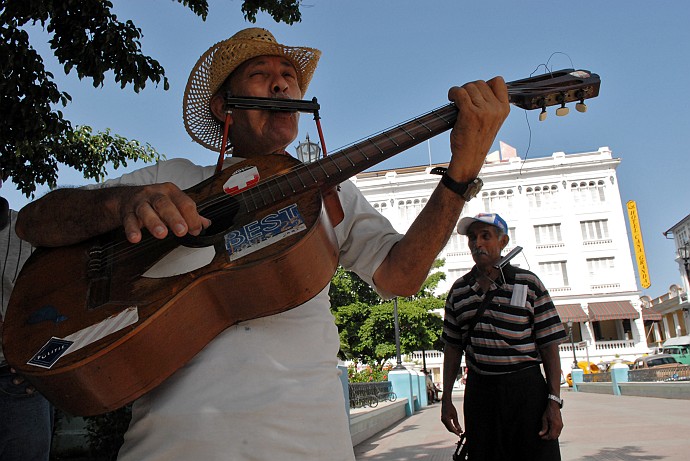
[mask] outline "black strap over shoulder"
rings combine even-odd
[[[495,294],[495,290],[491,292],[487,293],[479,308],[477,310],[474,316],[468,325],[468,330],[466,338],[462,343],[462,351],[464,352],[471,339],[472,332],[486,310],[486,309],[493,298]]]

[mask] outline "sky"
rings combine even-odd
[[[46,46],[47,36],[39,27],[30,31],[32,44],[42,55],[60,88],[74,98],[63,113],[75,125],[83,124],[149,143],[168,158],[186,157],[200,164],[215,164],[215,154],[192,142],[183,127],[181,112],[182,96],[189,72],[201,54],[213,44],[246,27],[266,27],[284,44],[316,47],[324,52],[305,99],[318,98],[326,146],[330,152],[447,103],[447,90],[452,86],[500,75],[509,81],[525,78],[547,66],[553,70],[575,67],[599,74],[602,82],[599,98],[589,100],[585,115],[573,110],[567,117],[556,117],[552,108],[546,121],[538,122],[538,111],[526,112],[514,106],[491,150],[497,150],[499,140],[514,146],[522,159],[549,156],[554,152],[590,152],[606,145],[621,162],[617,172],[623,205],[629,200],[636,200],[652,286],[641,293],[654,297],[665,294],[671,284],[682,285],[673,242],[662,234],[690,213],[687,188],[689,150],[685,136],[690,130],[688,79],[690,75],[690,3],[685,0],[646,1],[636,0],[581,0],[575,3],[556,0],[495,0],[490,2],[382,0],[304,0],[301,7],[302,21],[289,27],[260,12],[254,25],[243,19],[240,0],[209,0],[209,15],[205,22],[182,5],[170,0],[112,0],[119,20],[131,20],[143,31],[142,51],[161,62],[171,85],[167,92],[151,83],[137,95],[131,88],[121,89],[110,76],[102,87],[94,88],[90,80],[79,81],[74,72],[66,77]],[[406,167],[449,161],[448,133],[443,134],[377,165],[374,169]],[[1,191],[15,210],[29,201],[6,182]],[[58,184],[64,186],[88,183],[76,172],[61,168]],[[300,140],[308,133],[313,141],[318,136],[311,115],[302,114]],[[110,172],[111,177],[142,166],[141,162]],[[38,197],[47,190],[40,187]]]

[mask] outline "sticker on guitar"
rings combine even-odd
[[[63,338],[52,337],[27,363],[36,366],[49,369],[63,356],[78,350],[126,327],[137,323],[139,318],[137,307],[132,306],[101,321],[95,324],[80,330]]]
[[[258,170],[256,166],[251,166],[234,171],[223,186],[223,189],[226,194],[233,196],[258,184],[260,177]]]
[[[259,250],[298,232],[306,230],[306,226],[296,204],[292,204],[274,213],[269,214],[260,219],[249,223],[225,235],[225,246],[230,256],[230,260],[235,260]]]

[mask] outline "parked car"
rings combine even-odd
[[[600,372],[610,372],[613,365],[619,363],[626,365],[630,369],[632,369],[634,362],[628,360],[620,359],[616,359],[612,361],[602,361],[597,364]]]
[[[670,338],[663,343],[662,349],[662,353],[671,355],[680,363],[690,365],[690,336],[686,335],[672,338]]]
[[[656,368],[665,368],[676,367],[680,365],[678,361],[671,355],[667,354],[658,354],[654,355],[650,355],[637,358],[634,362],[632,369],[635,370],[639,369]]]

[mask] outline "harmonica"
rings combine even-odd
[[[301,112],[316,113],[321,109],[315,97],[311,101],[305,100],[298,100],[256,97],[236,97],[226,96],[224,107],[226,111],[234,109],[252,109],[287,112]]]

